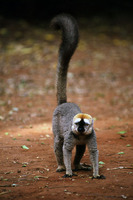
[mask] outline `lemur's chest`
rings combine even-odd
[[[76,139],[75,137],[75,144],[78,145],[82,145],[87,144],[89,138],[86,136],[79,135],[79,137],[78,135]]]

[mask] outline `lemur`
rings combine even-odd
[[[51,22],[51,26],[56,30],[61,29],[62,33],[62,41],[59,50],[57,69],[56,83],[57,91],[57,99],[58,105],[55,110],[53,114],[52,127],[54,135],[54,151],[56,156],[58,167],[56,171],[59,172],[67,170],[64,177],[71,177],[74,175],[72,171],[71,164],[72,150],[76,145],[76,153],[74,161],[75,170],[86,169],[84,165],[80,164],[80,161],[85,151],[87,144],[90,154],[90,158],[92,163],[93,171],[93,178],[102,179],[106,178],[102,175],[99,175],[98,151],[97,148],[96,135],[93,126],[93,118],[89,115],[81,112],[80,108],[74,103],[68,103],[67,100],[66,90],[67,80],[67,73],[70,60],[78,44],[79,36],[78,26],[77,22],[71,15],[65,14],[60,14],[53,18]]]

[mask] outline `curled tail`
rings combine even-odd
[[[51,26],[55,29],[57,30],[61,29],[62,33],[62,41],[59,50],[59,54],[57,68],[57,77],[56,81],[57,91],[57,99],[58,105],[67,102],[66,88],[67,82],[67,74],[69,63],[70,60],[77,46],[78,42],[79,35],[78,30],[78,26],[76,21],[72,16],[64,14],[59,14],[61,15],[57,15],[51,22]]]

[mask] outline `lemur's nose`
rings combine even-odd
[[[85,131],[84,127],[78,127],[78,132],[82,133],[83,132]]]

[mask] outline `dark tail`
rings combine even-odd
[[[54,29],[58,30],[61,29],[62,31],[62,42],[59,49],[59,53],[57,69],[57,78],[56,82],[57,86],[57,99],[58,105],[67,102],[66,88],[67,82],[67,74],[69,62],[77,46],[79,37],[78,28],[77,22],[76,21],[72,16],[64,14],[59,14],[61,15],[57,15],[51,22],[51,26],[55,28]]]

